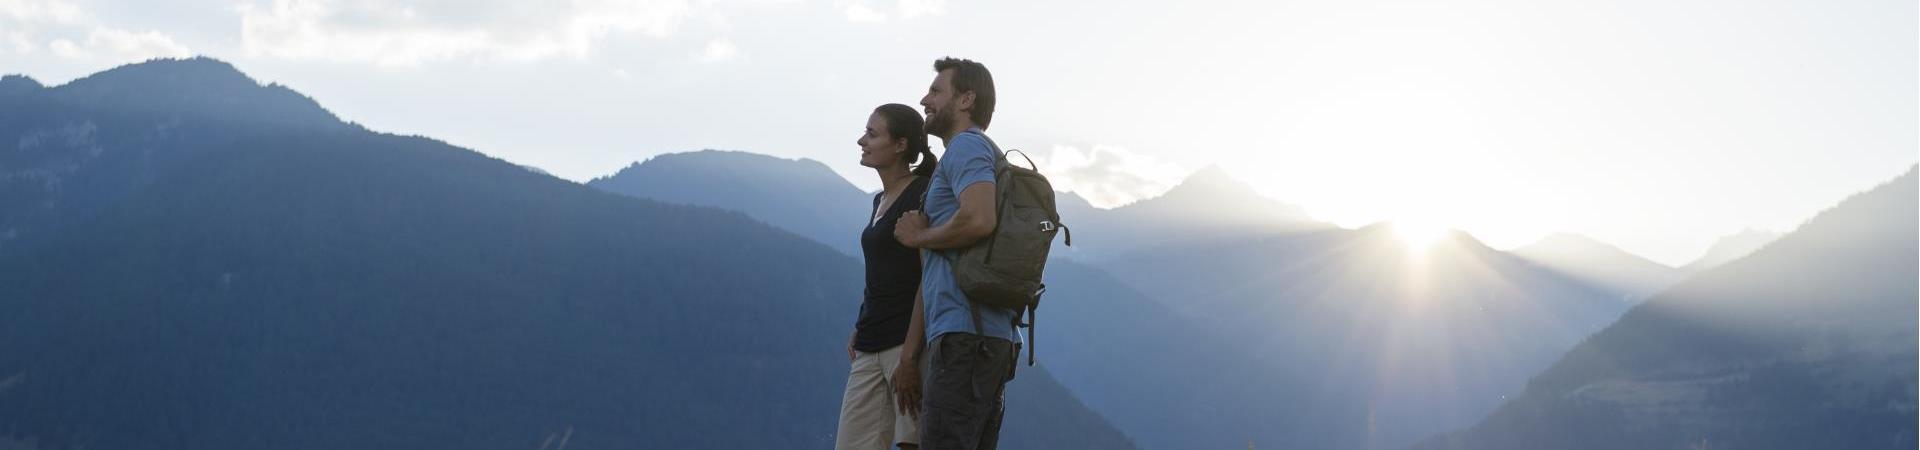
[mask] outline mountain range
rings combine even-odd
[[[1350,231],[1318,223],[1277,201],[1257,200],[1276,212],[1212,211],[1192,206],[1205,198],[1261,198],[1243,185],[1214,169],[1200,172],[1166,195],[1113,209],[1094,208],[1070,193],[1059,194],[1063,221],[1076,227],[1076,236],[1129,236],[1112,240],[1076,238],[1078,248],[1058,255],[1048,271],[1049,299],[1041,311],[1041,362],[1084,401],[1148,448],[1218,447],[1250,443],[1297,448],[1400,448],[1445,430],[1469,427],[1527,388],[1526,381],[1645,298],[1687,277],[1689,271],[1660,265],[1581,235],[1556,235],[1509,253],[1492,249],[1457,231],[1424,250],[1407,246],[1386,223]],[[809,160],[785,164],[793,173],[765,177],[765,181],[828,179],[830,172]],[[824,201],[866,202],[865,196],[780,196],[813,211],[835,208]],[[753,203],[712,199],[701,204],[772,217]],[[800,230],[833,228],[769,221],[821,241],[837,239]],[[799,183],[770,191],[809,191]],[[691,162],[697,154],[657,156]],[[738,163],[709,156],[703,163]]]
[[[376,133],[338,120],[311,100],[279,86],[261,86],[223,62],[198,58],[131,64],[51,88],[9,77],[0,90],[0,141],[23,144],[1,148],[6,245],[0,256],[0,400],[0,441],[37,448],[538,448],[562,436],[575,448],[825,447],[830,444],[847,367],[842,350],[860,290],[857,260],[736,212],[616,196],[427,138]],[[1015,382],[1023,403],[1010,415],[1004,441],[1009,448],[1131,448],[1129,440],[1040,370],[1027,370]]]
[[[1916,444],[1916,308],[1920,217],[1920,184],[1913,169],[1897,179],[1843,201],[1751,255],[1708,270],[1654,296],[1599,333],[1587,339],[1529,382],[1526,390],[1476,426],[1422,444],[1427,449],[1614,449],[1695,448],[1790,449],[1817,448],[1913,448]]]
[[[1312,220],[1298,209],[1269,199],[1215,168],[1198,172],[1163,195],[1113,209],[1096,209],[1069,193],[1059,194],[1063,222],[1074,227],[1076,248],[1058,254],[1050,264],[1037,338],[1041,364],[1087,403],[1147,448],[1226,447],[1252,443],[1296,448],[1397,448],[1427,435],[1470,424],[1577,341],[1607,323],[1632,304],[1621,293],[1523,262],[1458,232],[1430,250],[1412,251],[1385,225],[1350,231]],[[657,200],[685,199],[664,190],[621,189],[626,177],[655,172],[712,173],[729,165],[786,167],[784,175],[755,171],[755,183],[787,184],[754,189],[786,195],[706,196],[689,203],[738,210],[755,217],[780,217],[782,210],[829,211],[848,208],[827,202],[853,202],[863,209],[871,198],[852,195],[800,195],[804,192],[844,192],[855,188],[822,189],[812,183],[835,176],[818,162],[788,160],[735,153],[697,152],[659,156],[590,183],[605,189]],[[768,222],[825,243],[858,232],[839,217],[815,222]],[[1443,390],[1388,370],[1458,371],[1455,385]],[[676,190],[728,193],[723,178],[690,178]],[[1406,331],[1391,338],[1367,334],[1386,320]],[[1210,209],[1199,206],[1220,200],[1247,208]],[[788,202],[777,209],[766,206],[771,201]],[[1442,357],[1414,354],[1415,347]],[[1409,312],[1410,301],[1427,307]]]
[[[872,198],[818,162],[722,150],[660,155],[581,185],[425,137],[380,134],[338,119],[312,99],[282,86],[260,85],[224,62],[200,58],[132,64],[52,87],[18,76],[0,77],[0,143],[0,203],[0,363],[0,448],[539,448],[560,438],[582,448],[822,447],[829,444],[846,367],[838,355],[858,309],[860,265],[855,238]],[[1056,251],[1034,334],[1039,360],[1010,385],[1005,448],[1856,448],[1911,448],[1915,445],[1916,173],[1846,200],[1784,236],[1743,232],[1685,268],[1668,268],[1583,236],[1558,235],[1507,253],[1455,231],[1429,244],[1409,243],[1387,223],[1348,229],[1314,221],[1296,207],[1269,199],[1215,168],[1199,172],[1163,195],[1107,210],[1062,192],[1059,207],[1077,245]]]

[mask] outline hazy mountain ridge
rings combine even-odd
[[[807,159],[790,160],[745,152],[707,150],[695,152],[663,154],[628,166],[614,174],[589,181],[586,185],[611,192],[675,203],[717,207],[744,212],[755,218],[827,244],[848,255],[860,255],[858,236],[864,225],[860,218],[871,213],[871,195],[850,184],[822,163]],[[815,199],[809,202],[795,202],[796,198]]]
[[[115,140],[63,182],[63,209],[78,191],[101,197],[92,214],[68,216],[27,244],[0,253],[0,399],[0,430],[12,441],[47,448],[531,448],[563,428],[573,428],[572,446],[666,448],[823,446],[830,442],[847,365],[840,352],[859,291],[859,269],[853,259],[735,212],[654,202],[604,193],[430,139],[375,134],[345,123],[220,120],[251,108],[248,98],[287,98],[247,80],[256,91],[214,100],[121,107],[113,94],[0,104],[0,117],[34,119],[8,124],[0,141],[80,122]],[[1032,403],[1011,417],[1005,440],[1010,448],[1129,448],[1128,442],[1039,370],[1028,370],[1016,382]],[[206,73],[210,59],[128,65],[83,87],[116,93],[162,80],[188,85],[245,76]]]
[[[1548,236],[1532,244],[1512,250],[1513,254],[1597,285],[1605,286],[1630,296],[1632,302],[1661,290],[1680,280],[1686,275],[1685,271],[1658,263],[1622,250],[1617,247],[1585,236],[1561,233]]]
[[[1095,208],[1077,195],[1061,195],[1066,199],[1059,207],[1064,222],[1071,226],[1083,226],[1075,232],[1078,248],[1067,250],[1064,255],[1091,261],[1119,257],[1126,253],[1147,248],[1253,235],[1280,234],[1332,229],[1337,227],[1313,219],[1297,206],[1277,201],[1263,195],[1217,166],[1209,166],[1196,172],[1163,194],[1109,209]]]
[[[1680,268],[1689,272],[1698,272],[1710,269],[1748,255],[1781,237],[1781,233],[1751,229],[1745,229],[1739,232],[1717,239],[1702,256]]]
[[[1711,446],[1717,448],[1911,448],[1915,446],[1916,286],[1920,240],[1915,237],[1919,184],[1912,169],[1898,179],[1849,198],[1749,256],[1706,271],[1653,297],[1586,341],[1529,383],[1528,391],[1473,428],[1425,442],[1423,448],[1674,448]]]

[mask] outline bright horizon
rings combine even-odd
[[[280,83],[313,97],[344,119],[386,132],[425,135],[581,182],[658,154],[718,148],[821,161],[863,190],[877,187],[871,172],[857,165],[853,142],[871,107],[888,102],[914,104],[932,77],[931,60],[950,55],[980,60],[993,70],[1002,97],[991,133],[1005,145],[1031,150],[1058,186],[1108,207],[1159,194],[1199,168],[1215,163],[1270,198],[1300,206],[1317,219],[1348,227],[1397,220],[1459,229],[1504,250],[1559,232],[1585,235],[1669,265],[1683,265],[1721,237],[1749,228],[1784,232],[1844,198],[1899,175],[1914,163],[1920,143],[1920,56],[1915,3],[1888,1],[1542,3],[1513,0],[1422,2],[1053,3],[832,0],[574,2],[558,6],[511,2],[367,2],[324,0],[181,1],[0,0],[0,73],[23,73],[50,85],[146,58],[202,55],[226,60],[263,83]]]

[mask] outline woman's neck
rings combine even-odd
[[[903,165],[897,165],[875,169],[882,182],[884,191],[890,194],[897,193],[910,183],[913,177],[911,170]]]

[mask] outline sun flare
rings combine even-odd
[[[1449,227],[1444,224],[1435,221],[1416,219],[1402,219],[1394,221],[1395,231],[1399,238],[1410,250],[1423,251],[1429,248],[1447,234]]]

